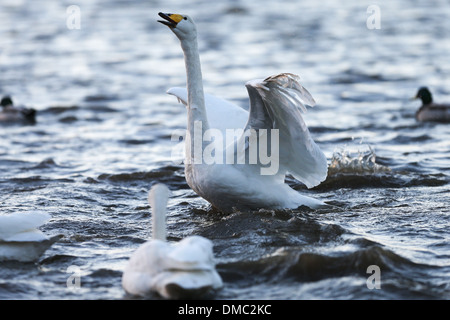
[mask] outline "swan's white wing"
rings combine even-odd
[[[250,81],[246,85],[250,98],[250,115],[245,129],[279,129],[279,154],[280,170],[289,171],[294,177],[302,182],[309,188],[316,186],[327,177],[327,160],[324,154],[313,140],[300,112],[306,110],[304,103],[312,106],[316,103],[309,92],[298,83],[299,77],[295,75],[285,73],[260,80]]]
[[[205,104],[210,128],[219,129],[225,138],[225,129],[242,129],[246,124],[248,117],[248,111],[230,102],[212,95],[205,93]],[[186,88],[174,87],[167,91],[168,94],[176,96],[180,102],[187,106],[188,102],[188,94]]]
[[[0,216],[0,240],[9,241],[41,241],[48,238],[43,233],[36,229],[42,225],[51,218],[48,213],[40,211],[28,211],[30,212],[25,212],[10,214],[11,215]]]

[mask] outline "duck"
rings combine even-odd
[[[19,212],[6,215],[0,215],[0,261],[36,262],[46,250],[52,246],[62,236],[58,235],[50,237],[41,232],[38,228],[47,222],[51,217],[48,213],[41,211],[28,211],[24,212]]]
[[[36,124],[36,110],[32,108],[18,107],[14,105],[11,96],[4,96],[0,102],[2,109],[0,112],[0,123],[13,124],[21,123],[26,124]]]
[[[155,293],[166,299],[187,299],[204,297],[219,289],[223,286],[223,282],[215,267],[212,241],[201,236],[195,235],[184,238],[178,242],[167,242],[166,235],[166,207],[170,191],[166,185],[158,183],[151,188],[148,195],[148,200],[152,210],[152,238],[140,246],[130,257],[124,269],[122,277],[122,286],[127,293],[136,296],[147,297]]]
[[[435,122],[439,122],[450,123],[450,104],[438,104],[433,102],[432,95],[430,91],[427,87],[420,87],[416,95],[413,99],[421,99],[422,105],[417,111],[415,115],[416,120],[423,122],[428,121]]]
[[[170,88],[167,93],[175,96],[187,107],[187,125],[184,166],[186,180],[191,189],[219,211],[227,213],[239,210],[277,209],[295,209],[301,206],[306,206],[313,209],[327,207],[326,203],[318,199],[303,195],[286,184],[285,177],[288,172],[309,188],[319,185],[327,176],[328,166],[326,156],[312,138],[302,116],[307,110],[305,105],[312,107],[316,104],[312,96],[299,82],[299,76],[291,73],[282,73],[246,82],[245,86],[248,92],[250,103],[248,111],[224,99],[204,93],[197,37],[197,28],[193,19],[188,15],[159,12],[159,16],[164,19],[157,21],[167,26],[179,39],[184,56],[187,80],[187,88]],[[236,137],[231,141],[224,140],[228,133]],[[273,158],[264,157],[270,153]]]

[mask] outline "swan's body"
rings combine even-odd
[[[450,104],[438,104],[433,102],[432,95],[430,91],[425,87],[421,87],[418,91],[414,99],[421,99],[423,105],[417,111],[415,116],[418,121],[422,121],[443,122],[450,123]]]
[[[27,124],[34,124],[36,121],[36,116],[35,118],[36,111],[31,108],[20,107],[14,106],[12,100],[8,95],[2,98],[0,104],[2,108],[0,112],[0,123],[9,124],[16,124],[20,123]]]
[[[0,216],[0,261],[15,260],[17,261],[28,262],[36,261],[60,236],[56,236],[49,238],[37,228],[44,224],[48,220],[50,219],[50,215],[44,212],[36,211],[18,213],[2,216]]]
[[[165,209],[169,190],[163,185],[155,185],[149,193],[149,201],[153,211],[153,238],[139,247],[130,258],[123,274],[122,281],[123,288],[129,293],[134,295],[145,296],[153,292],[157,292],[165,298],[186,298],[197,297],[222,286],[222,281],[215,269],[212,241],[199,236],[191,236],[173,244],[166,242],[165,228]]]
[[[282,74],[261,80],[255,80],[245,83],[250,99],[250,107],[248,111],[216,97],[203,94],[203,87],[195,24],[189,16],[159,13],[166,20],[161,22],[169,26],[179,39],[184,53],[187,75],[187,89],[175,88],[169,89],[168,93],[177,96],[187,107],[188,116],[186,146],[185,173],[187,182],[194,191],[221,211],[230,212],[235,208],[241,210],[265,208],[296,208],[302,205],[314,208],[326,205],[321,201],[301,195],[284,183],[285,175],[288,171],[310,189],[324,180],[327,174],[327,161],[325,156],[312,139],[308,129],[302,118],[300,109],[306,111],[304,104],[313,106],[315,103],[309,92],[298,83],[299,78],[291,74]],[[226,129],[241,129],[241,133],[232,141],[214,141],[214,148],[206,138],[212,129],[218,129],[226,138]],[[265,146],[269,154],[274,155],[274,162],[269,164],[260,158],[256,161],[250,161],[253,150],[261,150]],[[219,154],[214,163],[204,161],[198,157],[199,145],[201,157],[205,155],[206,150],[214,149],[215,155]],[[234,152],[238,155],[233,161],[228,161],[227,154]],[[249,133],[254,133],[259,139],[248,139]],[[267,146],[263,145],[267,141]]]

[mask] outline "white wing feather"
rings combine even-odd
[[[246,86],[250,96],[250,107],[249,111],[227,101],[209,94],[205,94],[205,103],[210,127],[221,130],[224,136],[226,129],[280,129],[280,137],[279,153],[280,159],[280,173],[290,172],[295,178],[302,182],[309,188],[313,187],[325,180],[327,173],[327,161],[324,154],[313,140],[300,112],[307,112],[306,105],[314,106],[315,102],[312,96],[299,82],[299,77],[288,73],[284,73],[262,80],[255,80],[247,82]],[[187,89],[175,87],[168,90],[168,94],[176,96],[182,104],[187,105],[188,97]]]
[[[312,106],[316,103],[307,90],[300,85],[298,76],[285,73],[258,81],[251,81],[246,84],[250,98],[250,113],[247,128],[262,129],[279,129],[280,142],[279,146],[280,168],[290,172],[295,178],[302,182],[309,188],[316,186],[327,177],[327,161],[324,154],[313,140],[300,112],[306,110],[305,104]]]
[[[243,129],[248,119],[248,111],[230,102],[215,96],[205,93],[205,105],[209,124],[211,128],[219,129],[225,138],[225,133],[226,129]],[[180,102],[187,106],[188,102],[188,94],[186,88],[175,87],[168,90],[167,93],[176,97],[177,97]]]

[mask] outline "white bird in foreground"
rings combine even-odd
[[[195,22],[187,15],[158,13],[165,20],[158,20],[169,27],[179,39],[184,53],[187,76],[187,89],[179,88],[169,89],[168,93],[174,95],[187,106],[188,119],[187,126],[185,164],[185,174],[188,185],[199,195],[211,203],[213,207],[225,212],[232,212],[234,208],[241,210],[297,208],[302,205],[314,208],[325,206],[323,202],[300,194],[284,183],[287,171],[310,188],[322,182],[327,177],[327,159],[311,137],[308,129],[302,118],[301,110],[306,111],[304,104],[314,106],[315,102],[307,90],[300,85],[298,76],[286,73],[270,77],[263,80],[255,80],[245,83],[250,99],[250,107],[248,112],[240,107],[216,97],[204,94]],[[229,133],[234,134],[232,141],[222,141]]]
[[[61,237],[59,235],[49,238],[37,228],[50,219],[50,214],[39,211],[30,211],[28,212],[16,213],[8,215],[0,215],[0,261],[14,260],[24,262],[30,262],[35,261],[55,242]]]
[[[212,290],[221,288],[223,284],[221,278],[215,269],[213,250],[213,245],[211,241],[201,236],[190,236],[177,243],[166,243],[166,207],[169,191],[165,185],[157,184],[150,190],[148,199],[153,212],[152,216],[153,220],[152,228],[153,238],[142,245],[132,254],[124,270],[122,278],[122,287],[129,293],[134,295],[145,296],[153,292],[157,292],[163,297],[169,299],[176,299],[198,297]]]

